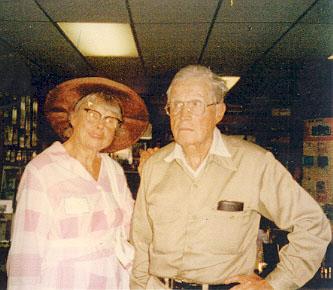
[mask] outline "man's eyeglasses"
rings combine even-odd
[[[114,129],[118,123],[122,122],[121,121],[119,118],[112,116],[101,116],[103,115],[99,112],[95,110],[87,108],[83,108],[86,113],[86,117],[87,121],[91,122],[91,123],[95,124],[101,121],[102,120],[104,124],[104,126],[110,129]]]
[[[165,110],[168,115],[176,115],[180,113],[183,109],[184,108],[189,112],[193,114],[193,115],[200,116],[204,114],[207,107],[218,104],[217,102],[207,104],[200,100],[193,100],[189,101],[173,101],[169,103],[165,106]]]

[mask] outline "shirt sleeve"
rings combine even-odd
[[[331,231],[329,222],[317,202],[297,183],[286,169],[275,159],[271,153],[266,153],[265,160],[265,166],[261,181],[261,186],[259,208],[260,213],[273,221],[279,228],[289,231],[288,237],[289,243],[280,250],[279,255],[280,261],[275,270],[268,275],[266,279],[274,289],[288,290],[289,289],[297,289],[303,285],[312,278],[318,269],[326,251],[327,246],[331,239]]]
[[[7,265],[8,277],[8,289],[40,289],[41,275],[43,260],[43,255],[51,218],[51,208],[48,201],[42,181],[42,178],[34,167],[28,165],[25,170],[21,178],[17,195],[17,206],[13,222],[11,246],[8,257]]]
[[[147,178],[149,178],[149,175],[146,163],[143,168],[141,180],[140,185],[135,204],[132,224],[131,233],[131,241],[134,246],[135,250],[135,256],[132,271],[130,286],[131,289],[145,289],[147,282],[149,278],[149,246],[152,240],[152,231],[151,226],[149,222],[147,213],[146,196],[146,186],[145,186]]]

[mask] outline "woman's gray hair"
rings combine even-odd
[[[204,66],[200,65],[190,65],[185,67],[178,71],[172,80],[170,85],[167,91],[167,95],[169,99],[169,94],[172,87],[175,81],[183,79],[194,78],[201,78],[205,79],[211,83],[213,90],[213,97],[215,97],[215,101],[219,103],[224,101],[224,97],[228,91],[227,87],[224,81],[219,76],[214,73],[208,68]]]
[[[118,109],[121,115],[120,117],[122,120],[122,110],[119,101],[114,96],[100,92],[93,92],[95,93],[91,93],[83,97],[75,104],[74,108],[74,112],[78,111],[80,109],[81,105],[85,103],[92,102],[96,101],[97,99],[102,100],[107,104]]]

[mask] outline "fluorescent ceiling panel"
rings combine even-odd
[[[132,32],[129,24],[115,23],[79,23],[59,22],[58,24],[67,36],[84,56],[105,57],[111,56],[116,57],[138,57],[138,53]]]
[[[238,76],[220,76],[221,79],[224,80],[226,85],[228,89],[229,92],[231,88],[239,81],[240,77]]]

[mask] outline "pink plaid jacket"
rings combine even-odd
[[[8,258],[8,289],[69,289],[73,290],[88,289],[129,289],[129,272],[119,262],[115,255],[114,244],[114,238],[116,229],[122,226],[129,228],[133,205],[133,200],[127,185],[123,171],[119,164],[110,158],[102,158],[102,164],[100,174],[97,182],[77,160],[69,156],[61,143],[56,142],[27,164],[21,180],[17,197],[17,208],[15,213],[11,247]],[[110,181],[106,170],[107,166],[106,162],[113,162],[116,173],[112,172],[115,176],[121,196],[121,200],[115,200],[111,191]],[[106,200],[105,195],[110,195]]]

